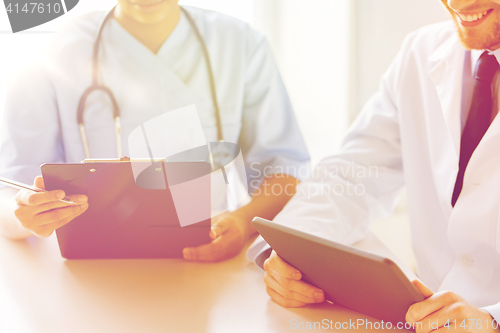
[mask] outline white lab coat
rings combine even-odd
[[[301,177],[297,171],[306,166],[309,158],[282,81],[265,38],[242,21],[214,12],[196,8],[187,7],[206,42],[215,78],[225,142],[237,143],[242,150],[251,191],[263,177],[264,170],[270,172],[284,170],[294,177]],[[4,122],[0,135],[0,175],[30,183],[40,172],[40,164],[52,162],[81,162],[85,157],[76,118],[77,106],[82,93],[91,85],[91,56],[99,25],[106,12],[93,12],[76,19],[57,33],[45,57],[16,77],[7,94]],[[149,50],[112,19],[104,28],[100,52],[99,81],[112,90],[121,109],[123,155],[128,155],[128,134],[142,123],[166,112],[190,105],[196,105],[207,142],[217,141],[216,124],[207,71],[200,44],[183,13],[180,22],[156,55]],[[98,91],[89,98],[84,118],[91,158],[116,158],[116,147],[113,119],[109,101]]]
[[[416,257],[419,277],[433,290],[452,290],[477,307],[494,306],[487,309],[496,319],[500,319],[500,268],[500,229],[499,225],[500,189],[500,117],[496,117],[469,162],[465,176],[463,189],[455,207],[451,207],[451,199],[458,170],[461,129],[462,78],[464,71],[470,71],[470,61],[465,61],[467,52],[461,45],[451,21],[423,28],[407,37],[399,53],[382,79],[379,91],[369,101],[343,141],[340,152],[323,160],[310,179],[300,185],[297,194],[277,217],[276,221],[319,236],[346,243],[353,243],[364,236],[372,220],[391,214],[404,185],[407,189],[413,249]],[[248,255],[262,246],[262,240],[257,240]],[[329,170],[330,174],[325,176],[324,170]]]

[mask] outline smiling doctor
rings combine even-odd
[[[371,221],[390,215],[404,186],[407,190],[412,242],[420,279],[425,283],[413,282],[426,299],[408,308],[406,320],[415,324],[418,332],[498,332],[500,317],[500,120],[498,116],[500,95],[499,61],[500,57],[500,0],[442,0],[454,20],[425,27],[409,35],[395,59],[381,80],[380,89],[367,103],[345,138],[339,152],[322,161],[309,179],[298,186],[297,193],[274,221],[333,240],[351,244],[364,237]],[[247,254],[263,264],[268,295],[279,304],[290,308],[324,301],[323,291],[303,281],[301,272],[284,261],[258,240]]]
[[[245,206],[212,219],[211,243],[183,250],[187,260],[214,261],[228,258],[240,252],[247,239],[254,233],[250,220],[257,215],[275,217],[293,193],[301,169],[307,164],[309,157],[298,127],[285,89],[265,38],[239,20],[208,10],[179,6],[178,0],[119,0],[117,6],[109,13],[93,12],[75,19],[56,34],[46,57],[16,77],[8,92],[0,144],[0,175],[30,184],[39,173],[41,164],[55,162],[79,162],[85,158],[111,158],[128,155],[127,138],[130,132],[141,124],[168,111],[195,104],[197,108],[207,142],[224,141],[239,144],[245,161],[248,179],[264,188],[276,185],[289,189],[278,194],[261,191]],[[44,237],[84,212],[88,207],[86,196],[73,196],[78,205],[69,205],[57,200],[65,194],[61,191],[35,193],[0,189],[0,233],[11,238],[24,238],[33,235]],[[43,189],[43,179],[37,177],[34,184]]]

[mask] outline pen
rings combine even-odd
[[[5,184],[11,187],[19,189],[24,189],[36,192],[46,192],[46,190],[41,189],[33,187],[8,179],[0,177],[0,182]],[[76,204],[76,202],[71,199],[67,197],[62,198],[58,201],[60,201],[71,204]]]

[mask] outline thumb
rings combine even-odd
[[[433,295],[434,293],[426,286],[421,282],[417,280],[413,280],[412,282],[413,284],[416,288],[422,295],[425,298],[427,298]]]
[[[210,234],[209,234],[212,239],[214,239],[219,236],[226,232],[229,227],[229,224],[228,219],[220,219],[213,224],[212,223]]]
[[[35,187],[39,188],[40,189],[45,189],[44,181],[43,180],[42,176],[37,176],[35,179],[34,183]]]

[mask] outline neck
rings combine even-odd
[[[152,52],[156,55],[161,47],[176,27],[180,19],[181,13],[180,6],[175,2],[165,15],[161,19],[154,23],[142,23],[132,17],[123,11],[119,5],[117,7],[115,11],[114,17],[122,27],[126,30]]]

